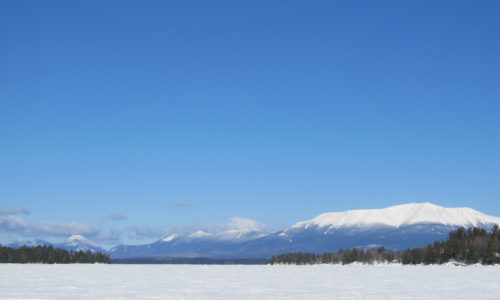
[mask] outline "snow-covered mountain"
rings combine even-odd
[[[365,248],[383,246],[394,249],[402,249],[421,246],[439,240],[445,240],[450,231],[459,227],[478,227],[489,228],[496,224],[500,226],[500,218],[490,216],[469,208],[447,208],[428,203],[412,203],[393,206],[381,209],[357,210],[341,212],[333,212],[322,214],[310,220],[296,223],[290,227],[273,233],[227,231],[219,233],[209,233],[202,231],[197,231],[187,235],[170,235],[152,244],[131,246],[121,245],[111,249],[109,253],[112,258],[156,257],[193,257],[216,258],[263,258],[286,252],[305,251],[319,253],[355,247]]]
[[[67,240],[63,242],[58,244],[54,244],[54,247],[56,247],[64,249],[70,251],[82,251],[99,252],[104,253],[108,252],[97,244],[87,239],[81,235],[71,235]]]
[[[338,229],[344,227],[362,227],[385,226],[398,228],[402,226],[406,226],[418,224],[439,224],[447,226],[480,227],[486,226],[492,224],[496,224],[500,225],[500,218],[490,216],[470,208],[447,208],[439,206],[427,202],[425,203],[415,203],[392,206],[387,208],[366,210],[356,210],[341,212],[332,212],[322,214],[308,221],[299,222],[292,226],[292,228],[304,228],[313,227],[334,229]]]

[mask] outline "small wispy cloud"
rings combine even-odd
[[[106,220],[115,222],[118,221],[124,221],[128,220],[128,217],[126,215],[119,213],[115,213],[117,212],[113,213],[112,213],[104,218]]]
[[[168,206],[169,209],[182,208],[186,208],[190,206],[191,206],[191,202],[182,200],[181,201],[177,201],[172,203],[169,203]]]
[[[13,215],[26,215],[30,214],[29,210],[23,207],[11,206],[7,207],[0,208],[0,216]]]

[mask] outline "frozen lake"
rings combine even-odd
[[[317,266],[273,266],[169,265],[32,265],[0,264],[0,299],[477,299],[500,299],[500,266],[491,267],[477,266],[460,267],[454,266],[346,266],[321,265]]]

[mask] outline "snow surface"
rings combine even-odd
[[[352,227],[380,225],[394,227],[399,227],[403,225],[426,224],[440,224],[452,226],[462,226],[467,227],[476,226],[483,226],[495,224],[500,225],[500,218],[485,214],[470,208],[447,208],[428,203],[412,203],[388,207],[381,209],[359,210],[354,210],[343,212],[335,212],[325,213],[318,216],[311,220],[296,223],[292,228],[307,228],[311,226],[336,228],[345,227]]]
[[[232,299],[404,299],[499,299],[500,291],[500,266],[405,266],[383,265],[372,266],[358,265],[275,266],[263,265],[252,266],[192,265],[33,265],[1,264],[0,269],[0,299]]]

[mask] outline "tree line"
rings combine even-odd
[[[355,248],[322,254],[304,253],[301,252],[289,253],[273,256],[270,263],[273,264],[294,264],[298,265],[315,264],[347,264],[355,262],[359,262],[368,264],[379,263],[425,264],[442,264],[452,261],[467,264],[474,264],[478,263],[486,265],[495,264],[500,264],[500,232],[499,228],[496,224],[490,231],[480,228],[460,228],[450,232],[446,241],[437,241],[424,247],[409,249],[402,251],[396,251],[387,249],[383,247],[375,249],[359,249]]]
[[[69,251],[51,246],[41,246],[29,247],[25,246],[18,248],[13,248],[0,246],[0,263],[37,263],[52,264],[56,263],[60,264],[81,263],[104,263],[108,264],[110,261],[109,255],[97,252],[95,253],[88,251]]]

